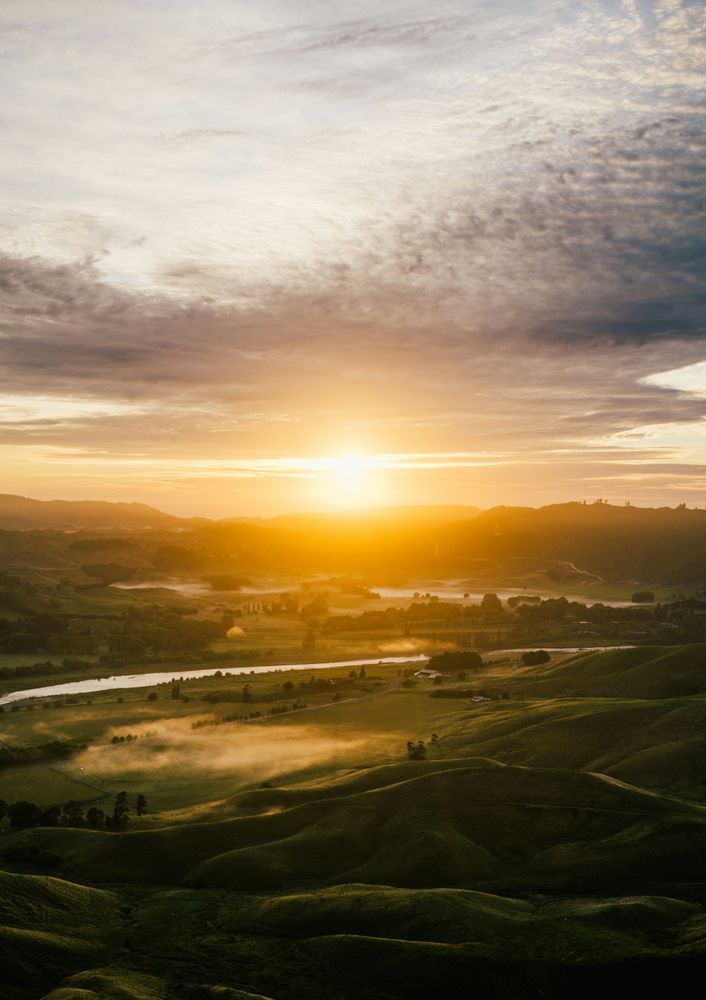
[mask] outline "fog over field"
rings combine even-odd
[[[400,744],[400,735],[394,733],[385,738],[360,733],[357,737],[337,735],[335,725],[326,733],[326,727],[301,725],[288,726],[286,730],[261,726],[238,727],[220,726],[203,734],[192,730],[193,723],[213,720],[213,716],[196,715],[127,727],[116,726],[105,734],[109,737],[131,734],[135,737],[146,737],[145,741],[137,739],[127,745],[94,747],[74,759],[73,766],[103,778],[119,776],[129,781],[132,773],[174,772],[197,779],[201,775],[230,773],[236,781],[246,784],[325,763],[334,766],[343,757],[350,759],[353,754],[366,757],[375,752],[391,752]]]

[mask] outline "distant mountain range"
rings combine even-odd
[[[16,530],[54,529],[61,530],[75,530],[96,528],[123,529],[143,529],[185,525],[196,525],[206,522],[201,518],[183,519],[162,512],[145,504],[125,502],[52,500],[45,501],[9,494],[0,494],[0,528]]]
[[[546,506],[538,509],[519,507],[498,507],[484,512],[471,521],[447,526],[438,534],[439,551],[452,565],[465,558],[469,564],[517,565],[520,560],[556,561],[560,582],[562,564],[569,578],[576,570],[583,575],[613,580],[631,580],[670,585],[706,583],[706,510],[682,507],[650,509],[597,502],[592,504],[572,503]]]
[[[75,548],[75,537],[105,539],[92,548],[91,562],[116,559],[117,549],[124,548],[119,560],[143,575],[155,570],[194,575],[206,571],[303,575],[321,572],[360,574],[377,584],[397,578],[455,579],[530,587],[587,587],[605,581],[627,581],[646,584],[706,586],[706,511],[682,507],[655,509],[597,504],[568,503],[539,508],[497,507],[483,512],[474,507],[444,506],[382,508],[341,513],[299,514],[264,519],[246,518],[215,521],[204,518],[178,518],[143,504],[84,501],[42,501],[0,494],[0,556],[17,566],[41,548],[45,563],[51,549],[53,564],[87,562],[86,552]],[[25,533],[50,531],[71,534],[71,538],[33,539]],[[105,532],[119,532],[124,539],[105,538]]]

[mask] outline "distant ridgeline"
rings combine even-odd
[[[361,573],[389,577],[390,573],[431,578],[473,574],[474,578],[502,578],[585,587],[600,580],[630,580],[649,585],[706,585],[706,511],[684,507],[652,509],[596,503],[569,503],[538,508],[498,507],[482,512],[470,507],[406,507],[343,513],[216,521],[176,518],[143,505],[57,501],[45,502],[0,495],[0,556],[8,566],[38,565],[71,568],[86,585],[102,585],[156,572],[185,574],[234,586],[252,573]]]

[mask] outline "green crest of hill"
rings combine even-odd
[[[587,652],[569,660],[540,666],[514,680],[513,692],[534,697],[570,697],[574,696],[656,698],[683,697],[706,693],[706,645],[700,643],[680,646],[643,646],[599,652]]]
[[[591,774],[570,771],[484,766],[476,759],[396,780],[361,791],[358,777],[344,795],[340,785],[321,785],[308,802],[265,799],[266,813],[122,834],[70,829],[32,829],[5,837],[4,856],[21,857],[38,850],[56,858],[56,873],[64,877],[127,882],[151,882],[237,889],[278,889],[302,880],[320,882],[362,881],[403,886],[516,884],[527,880],[548,886],[582,884],[587,872],[601,885],[622,883],[628,871],[632,881],[652,887],[657,869],[663,881],[682,874],[686,842],[697,870],[706,879],[706,850],[693,845],[706,841],[706,814],[699,807],[677,802]]]

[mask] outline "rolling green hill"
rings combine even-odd
[[[577,699],[517,702],[464,713],[443,739],[444,753],[484,753],[506,763],[542,768],[562,766],[566,768],[602,773],[644,787],[704,801],[706,795],[706,700],[680,699],[642,701],[633,699],[587,699]]]
[[[356,883],[321,889],[302,888],[284,895],[162,888],[122,896],[85,889],[81,892],[57,880],[27,876],[3,876],[4,922],[2,941],[3,996],[10,1000],[171,1000],[253,1000],[306,998],[341,1000],[354,995],[369,1000],[405,1000],[430,994],[459,997],[458,982],[473,981],[475,993],[485,998],[589,997],[597,987],[639,988],[648,997],[650,981],[663,990],[670,978],[696,971],[703,946],[706,917],[700,904],[662,896],[596,897],[588,899],[522,899],[460,889],[407,889]],[[53,934],[42,934],[29,926],[38,916],[53,923]],[[7,930],[24,931],[26,941],[18,947],[16,937],[6,936]]]
[[[64,827],[38,828],[0,834],[0,958],[7,1000],[327,1000],[394,1000],[475,994],[486,1000],[593,1000],[595,995],[661,997],[706,969],[706,737],[706,697],[701,696],[704,646],[616,650],[582,655],[528,668],[497,665],[511,698],[472,704],[467,698],[443,702],[448,711],[433,720],[441,738],[428,745],[427,759],[354,766],[327,779],[284,777],[281,787],[248,787],[214,803],[202,803],[176,822],[118,833]],[[419,726],[418,704],[439,705],[419,686],[370,701],[313,712],[310,721],[340,731],[351,713],[362,721],[381,705],[391,717]],[[268,723],[294,735],[285,718]]]
[[[700,644],[671,646],[641,646],[628,649],[617,649],[604,652],[589,652],[556,664],[550,664],[518,676],[513,685],[513,692],[534,697],[571,697],[588,695],[594,697],[630,697],[643,699],[679,697],[706,694],[706,645]]]
[[[7,838],[11,852],[31,848],[63,853],[59,866],[74,877],[112,884],[110,893],[47,876],[2,876],[3,963],[13,1000],[45,997],[49,1000],[151,1000],[254,997],[404,1000],[437,991],[454,997],[458,977],[471,979],[484,998],[587,997],[610,982],[644,989],[701,966],[706,947],[706,914],[699,899],[675,898],[675,888],[703,880],[706,873],[706,814],[701,810],[588,775],[447,761],[447,769],[418,766],[406,780],[396,765],[321,786],[310,801],[239,819],[124,834],[100,834],[79,830],[33,830]],[[29,961],[45,971],[42,978],[28,972]]]
[[[701,842],[706,832],[706,812],[699,807],[666,799],[589,774],[571,771],[479,766],[475,763],[434,771],[360,791],[353,778],[350,795],[323,785],[310,801],[272,808],[259,815],[121,834],[69,829],[33,829],[6,837],[3,854],[38,850],[57,857],[56,872],[64,877],[127,883],[183,884],[248,890],[279,888],[304,880],[321,882],[362,881],[401,886],[485,886],[530,878],[534,884],[580,886],[589,868],[603,885],[623,881],[622,871],[629,865],[633,887],[652,890],[657,883],[681,878],[684,840],[692,837]],[[703,848],[693,853],[693,876],[706,878],[706,839]],[[646,851],[651,864],[639,871]]]
[[[100,963],[115,950],[117,943],[119,899],[111,893],[44,876],[0,873],[0,965],[4,997],[10,1000],[27,995],[25,987],[28,981],[49,988],[56,980],[89,964]]]

